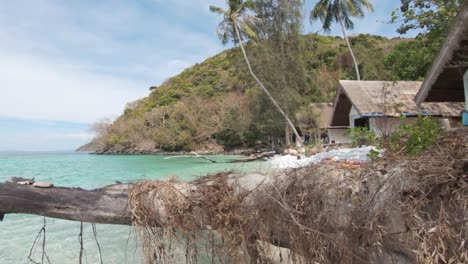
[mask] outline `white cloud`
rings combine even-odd
[[[19,0],[6,2],[0,11],[0,111],[0,115],[18,118],[55,120],[90,123],[99,118],[119,115],[127,103],[148,95],[148,86],[157,85],[191,65],[219,52],[222,48],[214,33],[215,22],[213,17],[206,15],[210,4],[220,4],[225,1],[216,0],[211,3],[200,0],[186,2],[178,0],[163,3],[169,8],[167,13],[154,10],[155,6],[148,6],[149,10],[140,3],[129,1],[116,0],[93,3],[43,0],[31,1]],[[171,12],[196,12],[193,17],[184,17],[185,20],[174,18]]]
[[[0,115],[13,117],[71,121],[76,122],[91,122],[99,118],[119,115],[127,103],[147,95],[149,86],[157,85],[186,68],[221,51],[222,47],[214,33],[216,25],[222,18],[209,12],[208,7],[212,5],[226,7],[226,0],[154,0],[143,3],[135,1],[117,0],[106,0],[97,2],[37,0],[35,1],[17,0],[5,2],[0,10],[0,92]],[[378,33],[384,31],[385,25],[375,22],[391,11],[393,5],[397,5],[392,1],[380,1],[375,3],[376,13],[363,20],[356,20],[356,32]],[[306,10],[310,10],[311,6],[315,1],[307,0]],[[337,28],[337,34],[342,35]]]
[[[0,53],[0,95],[0,115],[21,118],[60,120],[90,123],[100,117],[120,114],[128,101],[135,100],[147,94],[148,85],[123,78],[93,74],[85,71],[66,68],[59,64],[53,64],[34,59],[8,55]]]

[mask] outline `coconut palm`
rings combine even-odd
[[[285,119],[288,125],[289,125],[296,137],[296,143],[299,147],[303,147],[302,141],[295,127],[287,115],[272,96],[268,90],[258,78],[253,71],[243,44],[243,39],[252,39],[256,37],[254,30],[250,26],[257,20],[254,16],[247,14],[248,10],[253,8],[254,4],[252,0],[227,0],[229,9],[225,10],[219,7],[210,6],[211,11],[218,14],[223,15],[223,19],[219,24],[217,28],[217,33],[221,40],[223,45],[232,40],[235,44],[239,44],[247,66],[251,75],[257,83],[273,104]]]
[[[357,61],[346,33],[346,30],[353,29],[355,25],[351,19],[353,17],[364,17],[364,10],[373,11],[373,6],[369,0],[320,0],[314,7],[310,15],[311,22],[314,20],[320,19],[323,25],[324,32],[329,32],[333,22],[339,23],[342,29],[343,35],[353,60],[357,79],[361,80]]]

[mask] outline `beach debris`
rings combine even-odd
[[[321,161],[332,162],[347,162],[349,163],[357,161],[361,163],[369,161],[368,154],[372,151],[370,150],[379,151],[375,147],[369,146],[362,148],[354,148],[338,149],[325,152],[321,152],[317,154],[312,156],[299,159],[295,156],[291,155],[280,155],[273,157],[270,161],[273,167],[280,169],[297,168],[306,167],[315,164],[323,162]],[[357,164],[349,164],[352,165],[359,165]],[[345,166],[348,164],[344,164]]]
[[[28,181],[23,181],[17,182],[17,184],[24,185],[29,185],[34,184],[34,181],[26,180]]]
[[[35,182],[34,178],[30,179],[28,179],[26,178],[13,176],[13,177],[10,178],[10,180],[7,180],[6,183],[12,183],[25,185],[29,185],[34,183]]]
[[[269,152],[265,152],[253,155],[247,158],[230,161],[230,163],[235,163],[250,162],[260,160],[265,160],[269,159],[275,155],[276,153],[275,151],[271,151]]]
[[[50,188],[54,186],[52,183],[41,182],[37,182],[33,184],[34,187],[43,188]]]
[[[211,159],[205,156],[202,156],[197,153],[193,151],[189,153],[191,153],[192,154],[196,156],[183,155],[181,156],[175,156],[163,158],[166,160],[166,159],[181,158],[196,158],[205,159],[213,163],[216,163],[216,160]]]

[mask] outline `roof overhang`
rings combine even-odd
[[[460,102],[464,101],[463,75],[468,70],[468,2],[462,6],[462,7],[440,51],[434,60],[427,74],[424,82],[421,88],[415,97],[415,102],[419,105],[424,102]]]
[[[339,83],[337,92],[334,104],[333,105],[333,112],[331,120],[330,127],[349,127],[349,114],[353,105],[351,101],[343,87],[341,83]]]

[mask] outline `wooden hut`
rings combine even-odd
[[[340,80],[329,131],[330,140],[339,143],[349,143],[351,140],[348,135],[349,128],[360,127],[365,127],[375,132],[377,136],[388,135],[398,127],[401,123],[400,115],[407,116],[405,122],[413,122],[418,115],[431,116],[436,118],[451,119],[453,123],[459,121],[460,117],[459,113],[464,109],[464,103],[460,102],[440,102],[436,103],[432,102],[424,103],[418,106],[413,99],[420,89],[422,83],[417,81],[404,81],[396,82],[374,81],[362,81]]]
[[[415,97],[415,102],[420,105],[426,102],[464,102],[465,106],[463,110],[459,113],[462,117],[464,126],[468,126],[468,1],[462,7],[450,30],[446,39],[441,49],[438,54],[434,59],[429,71],[420,89]]]

